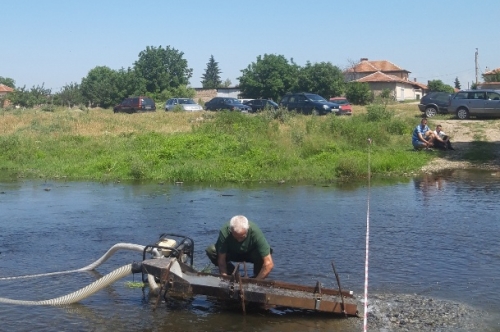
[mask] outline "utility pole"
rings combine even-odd
[[[475,81],[477,87],[478,84],[478,48],[476,48],[475,57]]]

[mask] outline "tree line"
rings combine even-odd
[[[194,97],[196,91],[188,86],[193,70],[189,68],[183,52],[169,46],[164,47],[147,46],[145,50],[141,51],[132,66],[115,70],[105,66],[97,66],[89,71],[80,83],[73,82],[65,85],[59,91],[54,93],[43,84],[29,88],[15,86],[15,81],[11,78],[0,77],[0,82],[16,90],[8,96],[11,104],[26,107],[51,104],[68,106],[81,105],[108,108],[118,103],[125,97],[136,95],[145,95],[160,103],[172,97]],[[343,70],[329,62],[312,63],[308,62],[303,66],[299,66],[291,59],[287,59],[283,55],[263,54],[242,70],[238,86],[242,98],[261,98],[278,100],[288,92],[304,91],[316,93],[326,98],[344,95],[354,104],[366,104],[372,101],[374,97],[367,83],[346,82]],[[202,87],[210,89],[227,87],[231,84],[229,80],[222,81],[219,65],[211,55],[201,79]],[[450,91],[454,88],[437,80],[429,83],[430,91]],[[458,77],[455,81],[455,87],[459,89]]]

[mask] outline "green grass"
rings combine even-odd
[[[4,131],[0,130],[0,170],[18,177],[64,178],[107,181],[133,179],[194,182],[212,182],[303,181],[331,181],[343,178],[362,178],[368,175],[368,155],[372,174],[401,174],[416,171],[434,156],[412,152],[411,133],[418,120],[396,108],[389,110],[376,105],[365,109],[350,117],[322,116],[308,116],[289,114],[271,114],[267,113],[252,115],[235,112],[201,112],[196,114],[177,112],[157,112],[153,114],[113,114],[106,110],[76,113],[58,109],[50,113],[34,113],[0,114]]]

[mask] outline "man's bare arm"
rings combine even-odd
[[[218,256],[218,264],[219,270],[221,275],[227,275],[227,269],[226,258],[226,254],[223,254],[219,253]]]
[[[263,265],[261,269],[256,277],[258,279],[263,279],[267,277],[271,271],[273,269],[274,265],[271,255],[272,254],[266,255],[268,256],[263,257]]]

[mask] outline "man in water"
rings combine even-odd
[[[254,277],[258,279],[263,279],[267,277],[273,268],[274,264],[271,256],[272,250],[259,227],[242,215],[236,215],[228,223],[224,224],[220,230],[218,239],[215,245],[210,245],[206,250],[207,255],[213,264],[218,266],[221,275],[233,274],[234,266],[231,261],[244,262],[250,262],[254,264]]]

